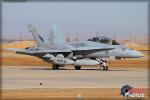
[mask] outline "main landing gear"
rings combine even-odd
[[[100,58],[96,60],[98,60],[99,61],[100,65],[100,70],[105,71],[109,70],[108,69],[108,67],[107,60],[104,60]]]
[[[56,64],[53,64],[52,67],[53,70],[58,70],[60,66]],[[75,66],[75,70],[80,70],[81,68],[81,66]]]
[[[59,69],[59,65],[55,64],[53,64],[52,67],[53,70],[58,70]]]
[[[75,70],[80,70],[81,68],[81,66],[75,66]]]

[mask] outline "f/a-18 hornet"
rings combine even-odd
[[[52,26],[52,28],[50,36],[48,39],[44,39],[43,37],[39,35],[37,29],[32,25],[28,25],[28,29],[30,33],[31,32],[37,44],[37,46],[29,47],[23,48],[25,49],[15,48],[7,48],[7,50],[15,51],[18,54],[24,54],[37,57],[48,63],[52,63],[52,69],[57,70],[55,69],[59,69],[59,67],[63,67],[65,65],[74,65],[76,70],[80,70],[81,68],[81,66],[90,66],[99,65],[101,70],[108,70],[108,66],[107,61],[102,58],[107,58],[111,56],[115,56],[116,58],[116,53],[109,53],[109,51],[113,50],[116,48],[111,45],[104,43],[99,43],[91,41],[80,42],[74,43],[67,43],[62,31],[61,30],[59,26],[55,25]],[[133,52],[129,52],[128,56],[132,57],[133,56],[139,57],[143,56],[141,53],[134,50],[131,51]],[[121,54],[124,52],[116,52]]]

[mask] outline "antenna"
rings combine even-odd
[[[66,38],[67,42],[70,42],[70,34],[68,32],[68,37]]]
[[[147,46],[147,37],[146,39],[147,35],[145,32],[145,49]]]
[[[14,46],[15,48],[15,43],[16,39],[14,34],[13,39]]]
[[[130,32],[129,36],[130,46],[131,49],[131,44],[132,40],[131,42],[132,38],[131,39],[132,35]]]
[[[20,49],[21,47],[21,31],[20,33]]]
[[[77,33],[77,37],[76,42],[78,42],[78,31]]]

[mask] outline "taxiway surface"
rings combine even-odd
[[[59,70],[50,70],[50,68],[45,67],[41,66],[43,67],[29,66],[31,67],[23,66],[19,67],[13,66],[3,66],[2,69],[2,88],[5,89],[17,89],[36,88],[121,88],[123,85],[128,84],[134,87],[141,88],[148,88],[148,73],[147,69],[143,69],[117,68],[112,68],[108,70],[110,71],[100,71],[98,67],[86,68],[82,68],[82,70],[74,70],[74,68],[72,67],[66,67]]]

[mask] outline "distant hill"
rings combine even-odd
[[[18,41],[14,41],[16,42],[5,43],[1,43],[2,48],[24,48],[34,46],[37,44],[33,41],[20,41],[22,42]]]
[[[123,44],[127,46],[130,48],[136,49],[137,50],[150,50],[150,48],[148,48],[150,45],[145,46],[144,44],[133,43],[132,41],[131,46],[131,47],[130,46],[130,42],[127,42]]]

